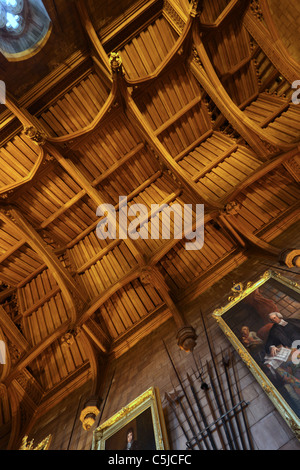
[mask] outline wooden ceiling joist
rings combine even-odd
[[[77,300],[78,304],[84,305],[85,301],[82,291],[78,289],[78,286],[69,273],[62,265],[54,253],[50,251],[43,240],[20,213],[15,209],[9,209],[9,218],[2,211],[0,216],[5,222],[14,226],[17,232],[22,232],[24,237],[44,262],[52,271],[68,303],[68,310],[70,314],[70,318],[75,322],[78,313],[74,303],[73,294]]]

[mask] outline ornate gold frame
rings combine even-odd
[[[151,387],[146,391],[98,427],[93,433],[92,450],[105,450],[105,444],[106,440],[147,409],[151,407],[151,411],[156,447],[157,450],[168,450],[169,446],[168,441],[165,423],[159,392],[157,388]]]
[[[212,315],[219,325],[243,361],[247,366],[281,415],[300,441],[300,420],[295,413],[283,398],[279,392],[262,370],[233,332],[222,317],[228,311],[255,290],[272,278],[300,294],[300,285],[296,282],[284,277],[279,273],[274,271],[266,271],[256,283],[249,283],[245,286],[241,283],[235,284],[232,289],[233,294],[229,298],[229,303],[222,307],[215,310]]]

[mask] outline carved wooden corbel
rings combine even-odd
[[[290,268],[299,267],[300,267],[300,249],[286,249],[280,253],[279,258],[280,263],[284,264],[285,265]]]
[[[23,134],[31,140],[37,145],[42,146],[46,143],[47,136],[45,132],[31,125],[32,126],[25,126],[23,132]]]

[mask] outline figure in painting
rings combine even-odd
[[[267,289],[267,295],[261,291],[265,289],[257,289],[247,297],[242,303],[246,308],[240,310],[236,317],[235,327],[241,342],[288,403],[300,417],[300,319],[297,313],[299,303],[292,297],[288,297],[279,291],[277,286],[270,284],[270,289]],[[293,308],[280,312],[281,308],[286,308],[286,304]],[[271,297],[267,296],[271,291]],[[282,302],[283,297],[286,301]]]
[[[124,450],[138,450],[138,443],[135,439],[134,441],[134,433],[133,428],[129,428],[126,435],[126,445]]]
[[[293,318],[286,320],[283,317],[279,312],[270,312],[269,317],[273,325],[270,330],[267,341],[265,345],[265,351],[274,357],[279,351],[278,350],[282,347],[291,348],[294,342],[299,341],[300,343],[300,319]]]
[[[260,339],[255,331],[250,331],[249,327],[247,326],[243,326],[241,330],[241,337],[243,344],[247,347],[249,347],[253,345],[262,344],[262,340]]]

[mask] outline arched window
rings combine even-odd
[[[43,4],[42,0],[0,0],[0,51],[9,61],[19,60],[23,60],[32,56],[40,50],[46,42],[51,32],[51,21],[47,12]]]
[[[0,0],[0,28],[5,29],[8,33],[19,34],[24,30],[25,24],[24,18],[22,13],[24,9],[24,0]]]

